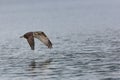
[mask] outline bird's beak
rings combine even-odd
[[[20,38],[23,38],[25,36],[20,36]]]

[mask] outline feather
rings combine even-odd
[[[32,50],[34,50],[34,45],[35,45],[34,41],[34,37],[32,36],[30,36],[27,40]]]
[[[47,46],[49,47],[47,48],[52,48],[52,44],[48,37],[47,36],[44,32],[38,31],[40,32],[35,32],[34,31],[33,36],[38,39],[42,42]]]

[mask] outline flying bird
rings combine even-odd
[[[28,42],[32,50],[36,49],[35,48],[35,43],[34,38],[37,38],[38,39],[45,44],[48,48],[52,48],[52,43],[51,42],[45,33],[41,31],[37,31],[33,32],[28,32],[26,33],[22,36],[19,38],[23,38],[27,39]]]

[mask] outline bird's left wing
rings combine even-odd
[[[47,46],[49,47],[47,48],[52,48],[52,43],[51,42],[48,38],[44,32],[35,32],[34,31],[33,36],[38,39],[42,42]]]

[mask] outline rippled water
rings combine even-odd
[[[120,80],[120,38],[119,33],[115,34],[111,33],[104,34],[102,33],[100,34],[91,34],[87,35],[81,34],[74,34],[63,36],[58,37],[53,37],[51,38],[55,40],[53,49],[50,50],[46,48],[43,44],[37,44],[36,45],[36,50],[34,51],[30,50],[29,45],[26,44],[26,41],[18,39],[7,40],[0,44],[1,50],[0,48],[1,53],[0,54],[0,78],[4,80],[9,80],[7,79],[16,80],[69,80],[116,80]],[[20,40],[20,43],[16,43],[14,42],[19,42]],[[36,40],[37,43],[40,42]]]

